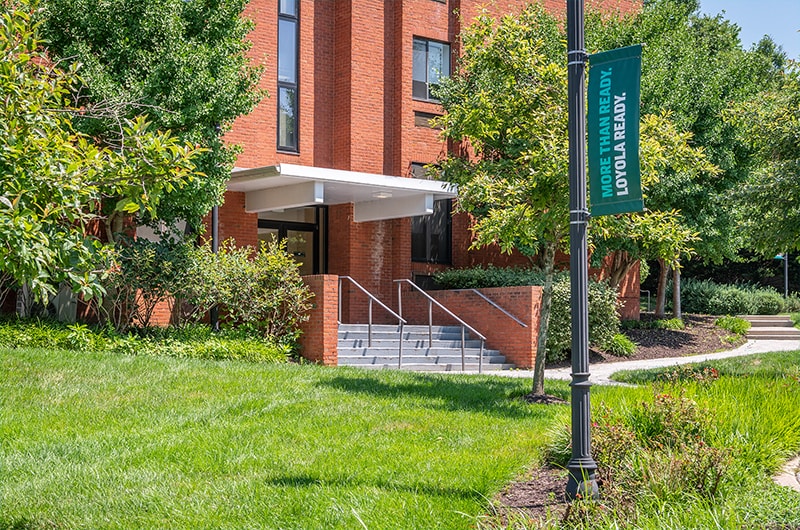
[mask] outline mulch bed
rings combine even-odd
[[[594,350],[590,350],[590,363],[594,364],[627,360],[638,360],[706,354],[735,348],[745,343],[746,339],[742,337],[732,342],[725,340],[733,334],[713,324],[717,317],[705,315],[686,315],[682,316],[686,328],[682,330],[647,329],[628,329],[623,331],[637,346],[637,350],[632,356],[623,358],[610,355]],[[547,368],[556,368],[569,366],[569,360],[556,363],[548,364]],[[652,313],[642,313],[641,318],[644,322],[655,320]]]

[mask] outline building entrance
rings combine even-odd
[[[326,230],[327,206],[317,206],[259,213],[258,226],[258,241],[286,240],[287,250],[300,265],[300,275],[322,274],[327,272],[327,251]]]

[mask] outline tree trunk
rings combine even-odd
[[[682,319],[681,301],[680,284],[680,267],[676,266],[673,271],[673,310],[674,318],[678,319]]]
[[[609,269],[608,278],[610,286],[614,288],[618,288],[621,282],[632,268],[637,260],[632,259],[627,251],[616,251],[611,255],[612,257]]]
[[[542,294],[542,298],[536,357],[535,356],[533,383],[532,393],[535,395],[544,395],[544,376],[546,357],[546,346],[552,301],[554,271],[555,245],[546,245],[543,250],[544,253],[542,262],[545,275],[545,279]]]
[[[666,290],[668,275],[670,267],[665,262],[663,259],[658,259],[660,267],[656,302],[655,314],[656,318],[665,318]]]

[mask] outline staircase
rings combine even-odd
[[[407,325],[403,327],[402,360],[401,369],[417,371],[461,371],[462,367],[461,339],[462,328],[458,326],[432,326],[433,343],[429,345],[429,328],[425,325]],[[367,324],[340,324],[338,331],[338,364],[366,368],[398,368],[399,350],[399,328],[395,325],[372,325],[372,345],[369,347],[368,328]],[[470,339],[467,332],[464,353],[465,371],[478,371],[481,340]],[[482,371],[503,370],[513,368],[498,351],[483,349]]]
[[[800,329],[795,328],[789,315],[752,315],[740,317],[747,320],[751,323],[751,327],[746,336],[748,340],[800,340]]]

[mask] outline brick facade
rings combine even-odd
[[[450,43],[453,57],[458,53],[457,35],[486,5],[494,15],[518,12],[528,0],[496,0],[490,4],[481,0],[299,0],[298,153],[277,150],[277,34],[278,0],[251,0],[245,14],[255,21],[250,56],[265,68],[260,87],[272,96],[264,99],[250,115],[238,118],[226,139],[243,147],[236,164],[239,168],[255,168],[283,163],[408,177],[412,163],[433,163],[448,149],[436,130],[422,124],[417,116],[442,114],[440,105],[412,98],[413,39],[417,37]],[[330,205],[327,222],[327,268],[322,273],[351,276],[384,302],[396,308],[397,297],[392,280],[431,273],[445,266],[411,262],[411,231],[409,219],[354,223],[352,204]],[[529,264],[525,257],[504,255],[492,248],[470,252],[469,216],[456,215],[452,225],[452,266],[461,267],[490,263],[500,266]],[[239,245],[257,245],[257,214],[245,214],[243,193],[228,192],[220,212],[220,239],[234,238]],[[361,322],[366,316],[366,299],[350,285],[344,287],[343,322]],[[641,4],[636,0],[603,0],[602,5],[609,10],[629,11]],[[545,7],[563,16],[564,1],[546,0]],[[375,322],[391,322],[390,316],[376,310]]]

